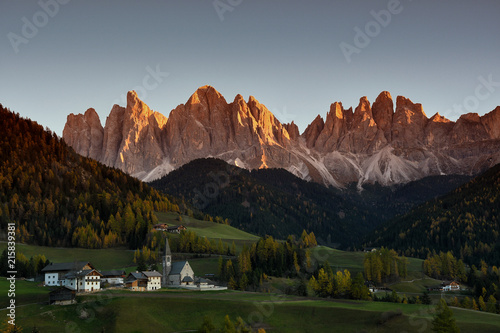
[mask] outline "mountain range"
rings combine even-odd
[[[372,104],[363,96],[356,108],[345,109],[340,102],[332,103],[325,119],[318,115],[301,135],[295,123],[283,124],[252,95],[247,101],[238,94],[230,104],[212,86],[202,86],[183,104],[171,111],[168,118],[158,112],[151,110],[133,91],[127,92],[127,106],[114,105],[103,127],[96,111],[90,108],[83,114],[69,114],[63,133],[64,140],[80,154],[97,160],[109,166],[116,167],[141,180],[153,181],[197,158],[215,157],[245,169],[282,168],[305,180],[339,188],[355,182],[360,189],[365,183],[378,183],[385,186],[404,183],[435,175],[476,175],[500,162],[500,106],[483,116],[473,113],[462,115],[455,123],[437,114],[428,119],[421,105],[401,96],[397,96],[395,104],[389,92],[383,91]]]

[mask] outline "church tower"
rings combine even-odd
[[[165,254],[163,258],[163,271],[162,284],[165,288],[169,283],[169,277],[171,270],[172,261],[171,260],[171,252],[168,241],[168,237],[166,237],[165,242]]]

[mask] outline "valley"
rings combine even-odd
[[[443,299],[452,307],[460,328],[480,327],[485,332],[497,330],[497,288],[498,272],[494,248],[498,241],[495,204],[498,199],[498,166],[475,178],[468,175],[429,176],[407,183],[389,186],[365,183],[361,192],[358,183],[349,183],[343,189],[305,180],[283,169],[269,168],[249,171],[212,158],[193,160],[150,184],[144,183],[118,170],[77,154],[54,134],[2,108],[4,131],[9,134],[2,143],[4,158],[2,163],[0,221],[4,227],[13,221],[17,226],[17,265],[24,276],[16,281],[17,324],[28,329],[35,326],[43,332],[57,332],[64,326],[69,331],[151,332],[163,328],[171,331],[196,330],[204,323],[202,317],[191,320],[189,309],[211,315],[216,326],[226,320],[246,320],[253,330],[303,332],[305,328],[295,321],[298,313],[305,315],[312,322],[307,327],[312,331],[335,331],[356,330],[388,332],[398,329],[423,332],[430,331],[436,303]],[[164,287],[158,291],[136,292],[121,288],[76,294],[77,304],[62,306],[46,305],[51,288],[42,286],[41,264],[88,261],[99,270],[118,270],[126,273],[161,269],[164,238],[169,238],[173,262],[188,260],[197,277],[210,277],[230,291],[185,291]],[[476,239],[469,234],[463,244],[471,248],[471,254],[442,243],[432,250],[454,250],[434,255],[442,261],[429,261],[430,251],[405,247],[416,243],[390,243],[408,236],[407,225],[418,216],[426,216],[435,223],[434,212],[451,210],[460,218],[466,216],[470,224],[489,219],[493,231],[488,233],[489,224],[482,223],[483,233],[477,239],[486,243],[466,243]],[[438,291],[451,274],[459,276],[460,290],[451,292]],[[417,239],[433,239],[416,228],[411,235]],[[139,318],[148,318],[151,327],[138,326]],[[6,255],[7,242],[0,242],[0,250]],[[440,217],[441,233],[446,232],[444,220]],[[136,310],[132,317],[128,310],[131,306]],[[361,312],[363,320],[354,322]]]

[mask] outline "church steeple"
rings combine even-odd
[[[165,254],[163,258],[163,271],[162,284],[165,288],[169,283],[169,277],[171,270],[171,263],[172,265],[171,256],[171,252],[168,241],[168,237],[166,237],[165,240]]]

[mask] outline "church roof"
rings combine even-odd
[[[182,280],[182,282],[193,282],[193,279],[189,276],[185,276]]]
[[[180,274],[182,270],[187,263],[187,261],[180,261],[178,262],[173,262],[172,264],[172,268],[170,272],[170,275],[173,275]]]

